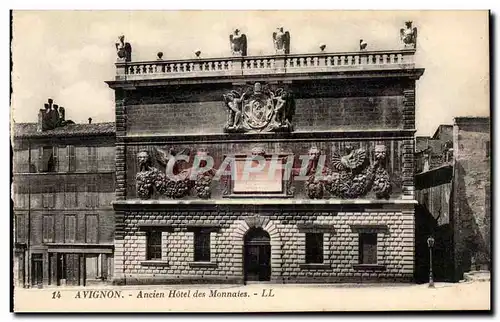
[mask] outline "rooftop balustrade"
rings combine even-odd
[[[415,68],[414,59],[415,49],[401,49],[399,50],[373,51],[347,52],[282,55],[250,56],[236,56],[224,58],[199,58],[179,60],[162,60],[135,62],[116,62],[117,73],[115,78],[122,81],[133,80],[168,79],[239,76],[255,76],[318,73],[360,71],[368,70],[372,71],[385,70],[410,69]]]

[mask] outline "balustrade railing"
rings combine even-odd
[[[416,50],[411,49],[382,51],[343,53],[331,53],[309,54],[262,56],[235,57],[206,59],[172,60],[163,60],[143,62],[117,62],[117,79],[128,79],[132,80],[166,78],[201,77],[258,75],[295,73],[308,72],[341,71],[367,69],[371,70],[384,69],[413,68],[414,64],[413,56]]]

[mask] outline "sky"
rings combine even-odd
[[[11,118],[16,122],[36,122],[38,111],[49,97],[66,109],[66,118],[85,123],[90,116],[96,122],[114,121],[114,94],[104,81],[114,79],[116,55],[114,44],[118,35],[124,34],[127,42],[132,44],[134,61],[155,60],[157,51],[162,51],[165,59],[192,58],[196,50],[201,50],[203,57],[219,57],[230,56],[228,36],[237,27],[248,36],[248,55],[273,54],[272,32],[280,25],[291,33],[291,53],[316,53],[320,43],[325,43],[327,52],[356,51],[360,37],[367,42],[369,50],[400,49],[399,31],[407,20],[412,20],[418,29],[416,65],[425,69],[424,75],[417,81],[416,104],[416,119],[417,135],[432,135],[439,124],[452,124],[454,116],[489,116],[489,64],[488,11],[271,11],[14,11],[12,30],[12,77]]]

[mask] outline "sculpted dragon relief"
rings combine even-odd
[[[347,147],[345,156],[334,152],[329,167],[320,166],[319,162],[321,154],[320,150],[314,147],[309,150],[310,160],[306,170],[307,179],[305,185],[305,190],[308,197],[312,199],[323,199],[327,191],[331,197],[347,199],[353,199],[365,196],[371,191],[380,199],[388,199],[392,191],[392,187],[389,174],[385,168],[386,150],[385,145],[376,145],[374,151],[374,162],[370,163],[366,149]],[[175,156],[183,155],[187,156],[190,152],[185,150],[178,153],[171,149],[167,151],[155,148],[156,159],[159,164],[165,167],[165,173],[152,166],[152,159],[149,152],[143,151],[138,154],[139,171],[136,176],[136,186],[137,196],[142,199],[150,199],[154,193],[171,198],[183,198],[192,192],[201,199],[211,199],[211,187],[216,171],[212,168],[202,172],[195,171],[194,167],[182,168],[182,159]],[[203,150],[199,150],[195,155],[200,158],[199,166],[204,167],[207,163],[202,159],[209,154]]]
[[[335,152],[331,159],[331,168],[325,168],[322,177],[317,177],[315,167],[306,173],[310,176],[306,183],[306,192],[309,198],[316,199],[322,199],[326,190],[334,197],[349,199],[359,198],[367,195],[370,191],[374,192],[377,198],[381,199],[383,198],[388,199],[390,195],[392,188],[389,175],[387,171],[384,167],[384,161],[386,157],[386,150],[384,145],[376,145],[374,153],[375,161],[371,165],[365,149],[354,149],[351,147],[346,147],[347,154],[342,156]],[[311,161],[314,162],[314,157]],[[319,153],[317,155],[319,159]]]
[[[138,154],[139,171],[136,176],[136,191],[139,198],[144,199],[150,199],[155,191],[160,195],[170,198],[182,198],[188,195],[193,190],[198,197],[203,199],[207,199],[211,197],[211,191],[210,187],[215,173],[213,169],[203,172],[198,172],[193,176],[193,168],[183,169],[180,165],[182,159],[175,158],[179,155],[189,155],[189,151],[185,149],[178,153],[171,149],[168,152],[164,150],[155,148],[156,159],[160,165],[165,166],[165,173],[152,166],[152,159],[149,152],[143,151]],[[206,161],[202,160],[204,156],[208,155],[207,151],[201,150],[197,152],[197,157],[201,157],[200,167],[204,166]]]

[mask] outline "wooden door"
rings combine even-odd
[[[31,272],[32,278],[32,286],[42,286],[43,284],[43,259],[42,254],[32,254],[32,274]]]
[[[244,252],[244,277],[246,281],[269,281],[271,276],[271,264],[270,260],[271,256],[270,238],[268,233],[259,228],[250,230],[245,237]]]

